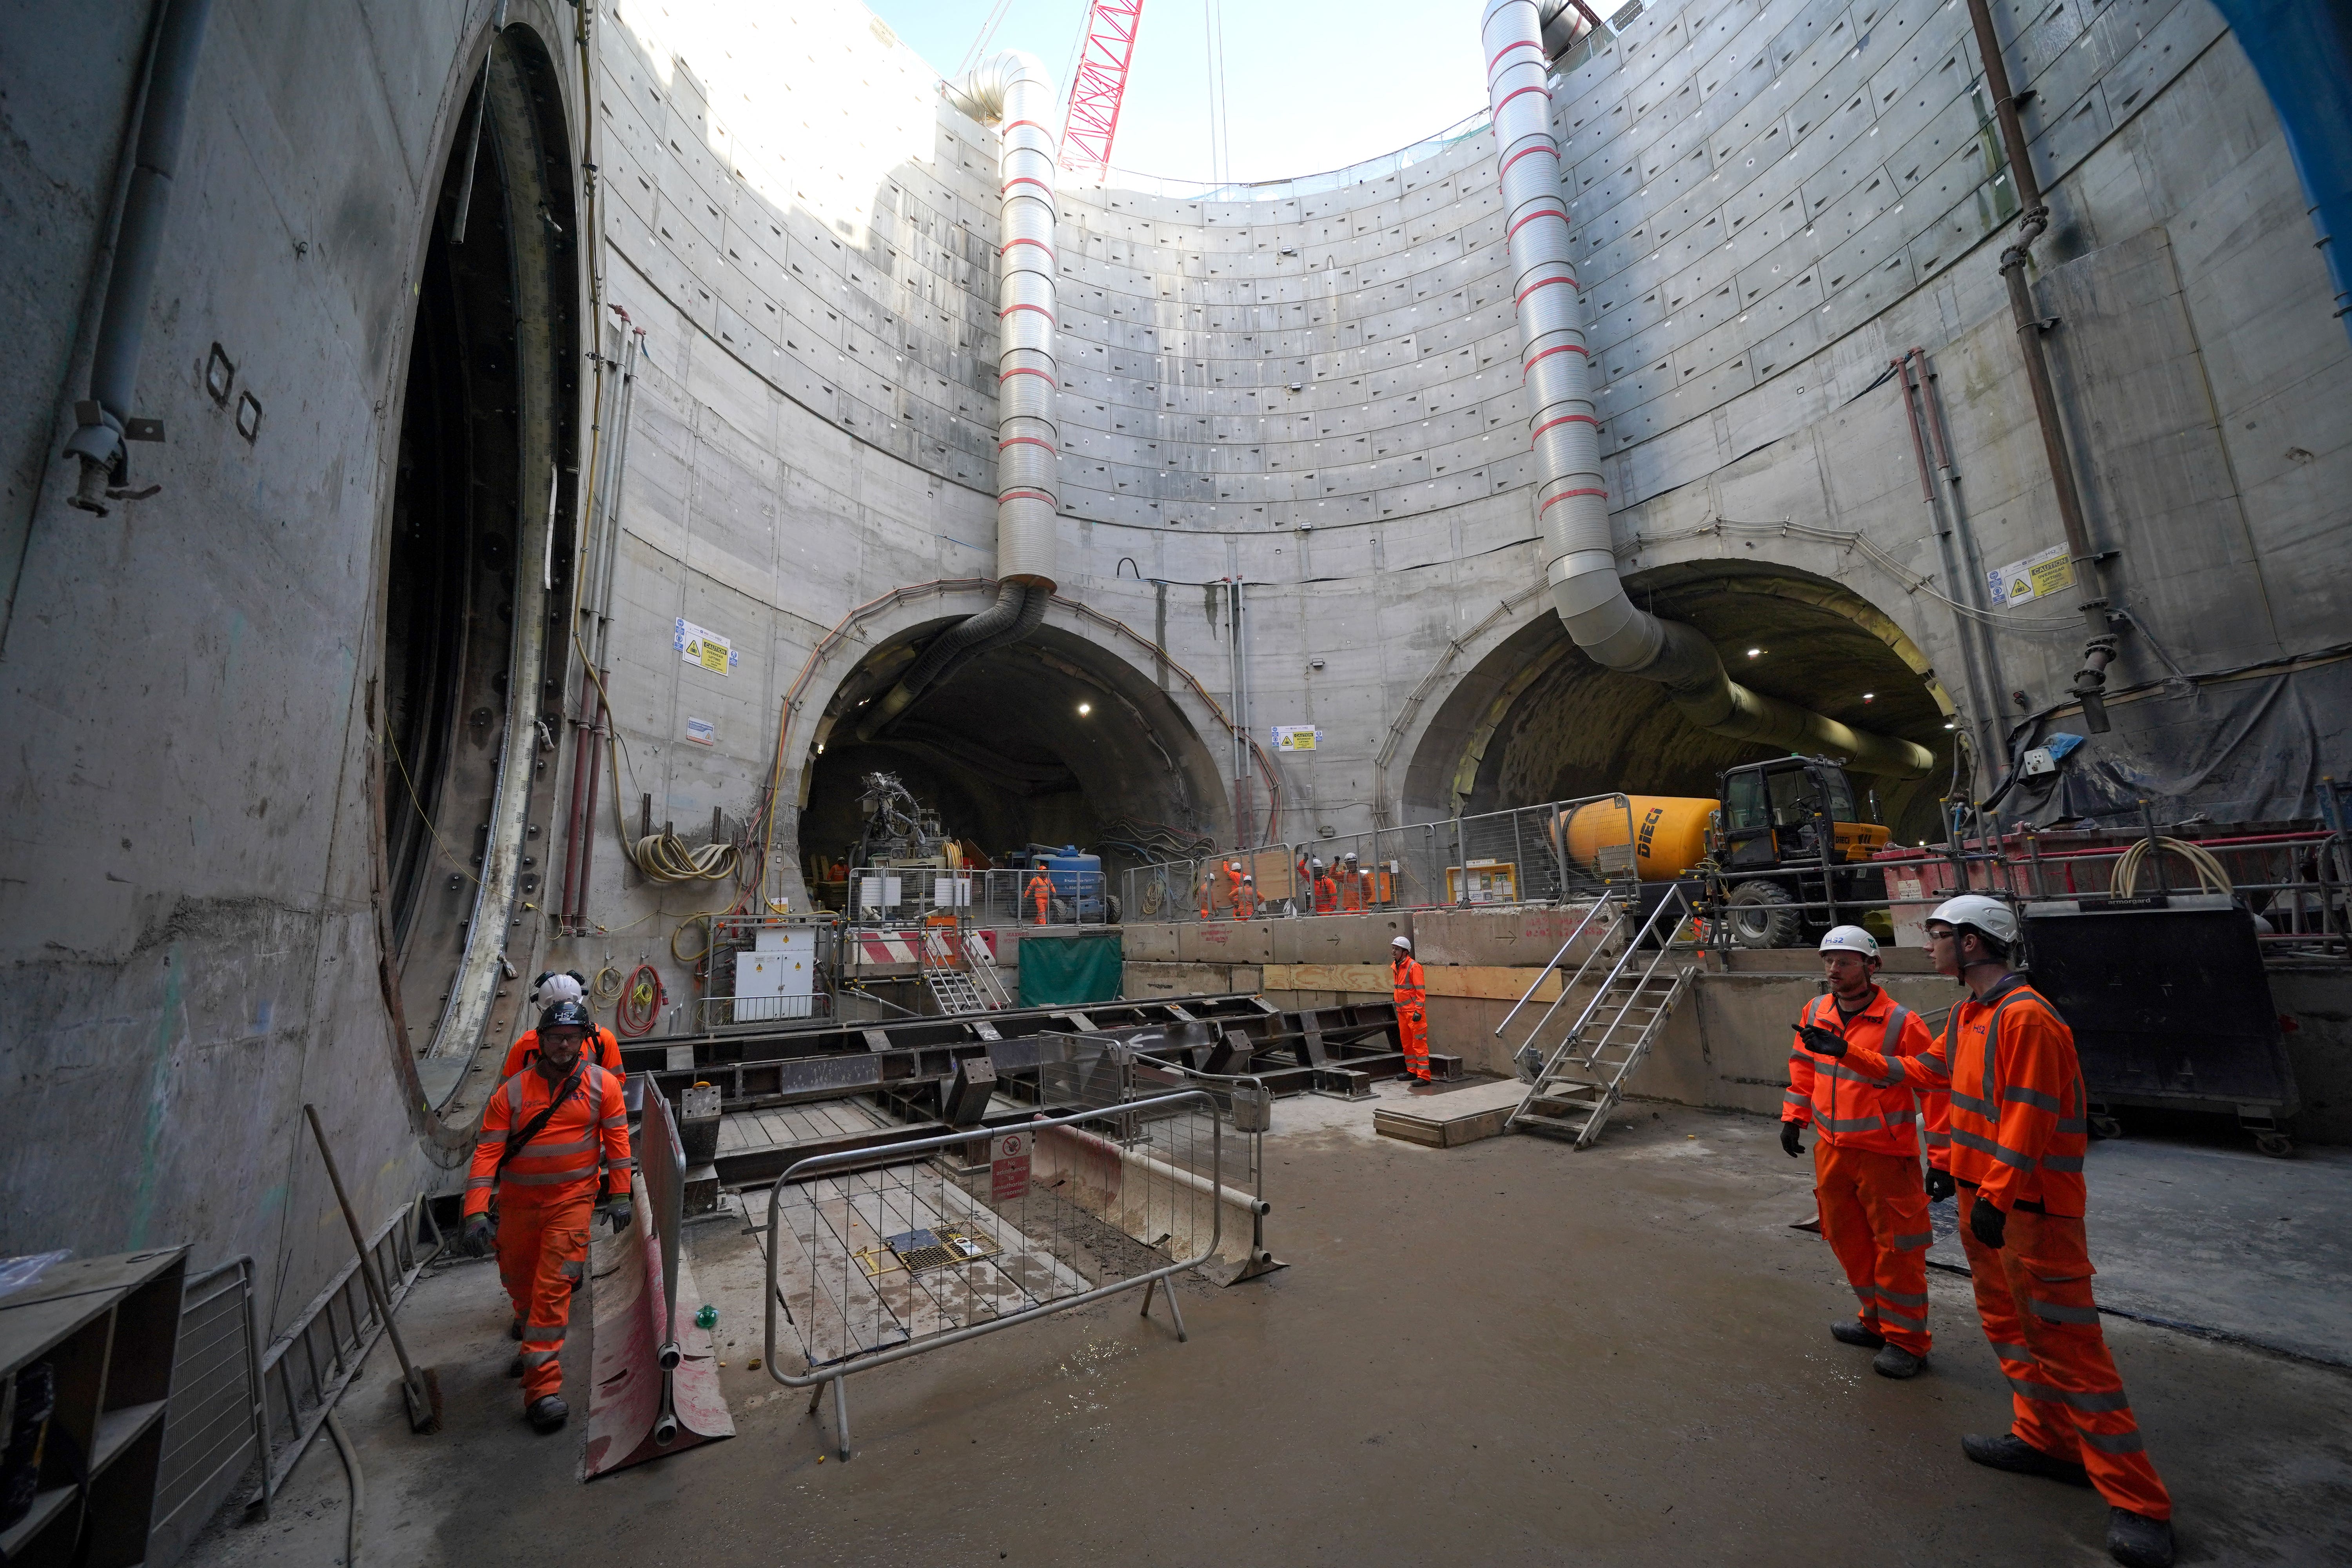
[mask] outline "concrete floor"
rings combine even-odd
[[[1958,1438],[2006,1425],[2007,1396],[1958,1278],[1930,1274],[1937,1346],[1928,1374],[1895,1384],[1825,1332],[1853,1304],[1824,1245],[1787,1224],[1810,1203],[1805,1167],[1780,1155],[1766,1120],[1639,1106],[1589,1152],[1517,1135],[1443,1152],[1372,1137],[1367,1106],[1287,1100],[1268,1147],[1271,1247],[1293,1268],[1229,1290],[1186,1283],[1187,1344],[1126,1297],[853,1379],[854,1462],[838,1464],[799,1396],[743,1364],[758,1349],[755,1243],[729,1220],[695,1229],[694,1265],[734,1338],[723,1376],[740,1436],[581,1486],[578,1429],[540,1439],[519,1423],[502,1298],[489,1265],[461,1264],[419,1284],[402,1319],[418,1356],[441,1367],[449,1429],[429,1439],[406,1433],[389,1355],[380,1351],[345,1405],[367,1479],[364,1561],[373,1565],[596,1560],[636,1564],[1503,1563],[2101,1563],[2105,1508],[2093,1494],[1968,1466]],[[2157,1462],[2177,1494],[2184,1563],[2321,1564],[2352,1561],[2352,1373],[2113,1318],[2105,1325]],[[322,1439],[299,1468],[269,1523],[217,1523],[187,1561],[208,1567],[341,1562],[347,1490],[333,1449]]]

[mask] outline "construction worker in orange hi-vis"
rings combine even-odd
[[[574,1289],[583,1276],[593,1215],[601,1195],[610,1200],[609,1215],[615,1232],[632,1223],[631,1158],[621,1078],[581,1058],[593,1019],[581,1002],[564,1001],[549,1007],[540,1019],[534,1067],[506,1080],[493,1093],[484,1111],[465,1194],[464,1246],[478,1258],[496,1244],[500,1276],[515,1312],[510,1332],[522,1345],[509,1374],[520,1376],[526,1419],[542,1434],[561,1428],[568,1418],[560,1359]]]
[[[1336,912],[1338,906],[1338,888],[1324,863],[1318,858],[1311,861],[1313,907],[1317,915],[1328,915]]]
[[[584,978],[575,972],[564,973],[549,972],[538,976],[531,1000],[541,1011],[563,1001],[584,1002]],[[617,1039],[612,1029],[598,1025],[595,1029],[593,1048],[583,1046],[583,1053],[610,1073],[624,1073]],[[538,1036],[535,1028],[520,1036],[509,1047],[500,1072],[501,1082],[522,1071],[538,1058]]]
[[[1797,1024],[1782,1116],[1781,1146],[1792,1158],[1801,1152],[1801,1128],[1814,1128],[1815,1187],[1822,1230],[1861,1304],[1855,1319],[1832,1323],[1831,1334],[1842,1342],[1875,1349],[1874,1372],[1902,1380],[1916,1375],[1930,1350],[1925,1255],[1932,1240],[1928,1194],[1948,1197],[1953,1189],[1939,1150],[1930,1150],[1933,1187],[1922,1184],[1916,1094],[1928,1101],[1928,1121],[1941,1125],[1946,1079],[1927,1026],[1874,983],[1880,962],[1877,940],[1862,927],[1847,925],[1831,930],[1819,945],[1831,991],[1805,1005]]]
[[[1422,965],[1413,958],[1411,941],[1401,934],[1392,939],[1392,988],[1398,1036],[1409,1076],[1424,1084],[1432,1082],[1428,1048],[1425,980]]]
[[[1366,909],[1365,875],[1360,868],[1358,853],[1350,851],[1342,857],[1337,878],[1339,909],[1342,912],[1360,913]]]
[[[2021,929],[2015,911],[1997,899],[1968,893],[1939,905],[1925,924],[1937,970],[1962,981],[1971,994],[1955,1006],[1937,1053],[1949,1066],[1950,1167],[1958,1187],[1960,1229],[1982,1323],[2012,1391],[2013,1425],[2000,1436],[1964,1436],[1966,1457],[1992,1468],[2095,1487],[2111,1507],[2105,1542],[2112,1558],[2133,1568],[2164,1568],[2174,1561],[2171,1499],[2146,1454],[2144,1441],[2100,1327],[2084,1233],[2085,1090],[2072,1032],[2048,1001],[2009,967]]]
[[[1035,862],[1033,874],[1024,889],[1026,896],[1034,902],[1034,923],[1042,926],[1047,924],[1052,890],[1045,860],[1040,859]]]
[[[1259,902],[1252,874],[1244,873],[1233,896],[1233,912],[1234,920],[1246,921],[1255,918]]]

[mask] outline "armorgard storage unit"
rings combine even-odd
[[[2158,1107],[2236,1115],[2266,1153],[2285,1154],[2290,1149],[2276,1123],[2297,1110],[2297,1095],[2249,911],[2226,894],[2178,894],[2134,900],[2079,899],[2027,903],[2023,913],[2032,983],[2054,1004],[2074,1032],[2089,1100],[2095,1108]]]

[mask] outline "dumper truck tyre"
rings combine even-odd
[[[1118,895],[1106,895],[1105,904],[1106,911],[1106,923],[1115,925],[1121,923],[1122,904]]]
[[[1742,883],[1734,888],[1727,897],[1727,920],[1732,942],[1739,947],[1756,949],[1784,949],[1802,944],[1803,921],[1790,893],[1777,884],[1760,880]]]
[[[1068,924],[1076,922],[1073,909],[1069,901],[1058,897],[1055,897],[1049,900],[1049,918],[1052,924]]]

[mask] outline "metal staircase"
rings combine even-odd
[[[1595,938],[1591,951],[1517,1053],[1522,1074],[1531,1080],[1530,1092],[1505,1124],[1509,1129],[1563,1138],[1583,1149],[1594,1140],[1622,1096],[1623,1085],[1649,1050],[1697,973],[1696,943],[1680,940],[1691,912],[1682,889],[1676,887],[1635,931],[1629,911],[1612,900],[1596,906],[1496,1031],[1497,1037],[1589,929]],[[1607,966],[1592,996],[1559,1047],[1543,1060],[1532,1045],[1558,1008],[1604,963]],[[1595,926],[1596,915],[1604,906],[1610,912]]]
[[[1013,1005],[984,942],[974,930],[963,927],[927,926],[922,929],[921,973],[943,1016],[972,1015],[1008,1010]],[[959,940],[951,948],[946,935],[950,929],[956,931]]]

